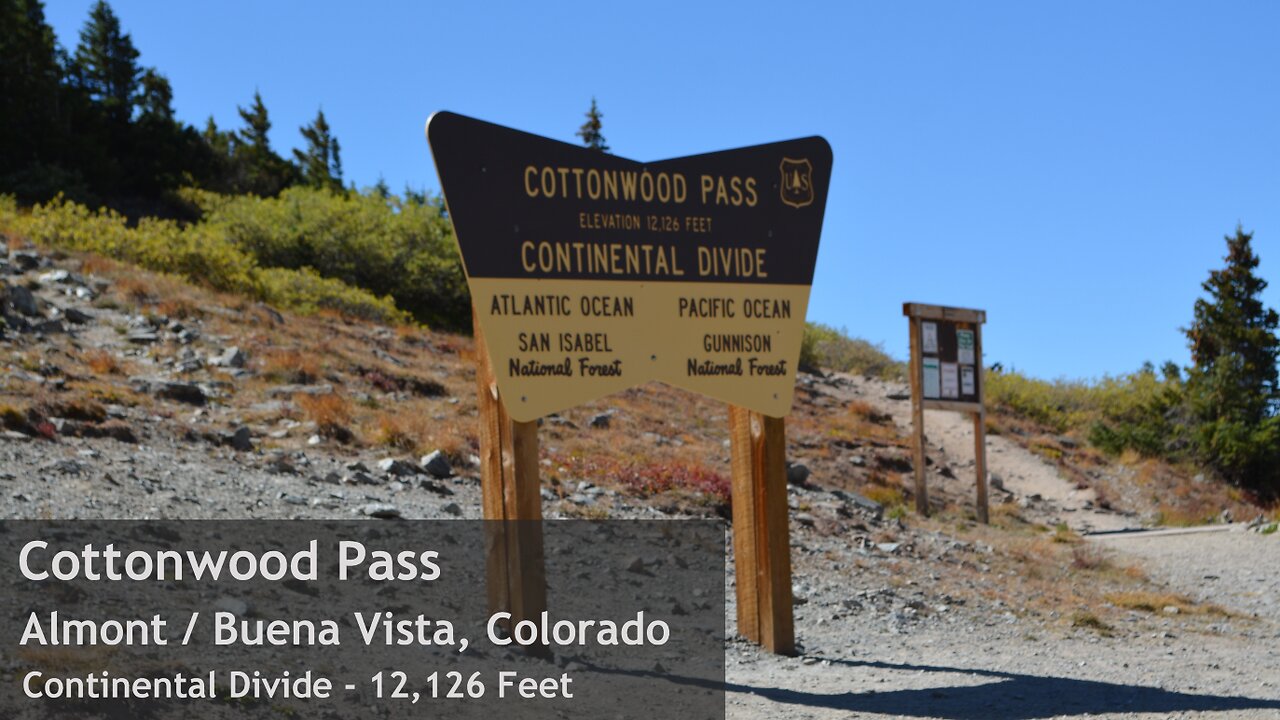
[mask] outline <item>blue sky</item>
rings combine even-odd
[[[1182,333],[1208,270],[1221,264],[1223,236],[1240,223],[1253,232],[1271,307],[1280,300],[1280,3],[996,2],[636,2],[632,3],[306,2],[224,0],[203,4],[118,0],[112,4],[143,56],[172,80],[178,117],[199,126],[212,114],[222,128],[239,127],[236,111],[259,88],[274,121],[273,141],[282,154],[301,140],[297,130],[322,106],[342,145],[346,179],[366,187],[382,176],[393,186],[439,188],[422,129],[429,113],[443,108],[571,142],[593,94],[604,113],[604,133],[615,153],[639,160],[658,159],[817,134],[832,144],[836,161],[809,318],[847,329],[903,358],[907,344],[903,300],[987,309],[986,358],[1044,378],[1087,378],[1133,371],[1145,360],[1189,362]],[[74,48],[91,0],[49,1],[47,15],[63,45]]]

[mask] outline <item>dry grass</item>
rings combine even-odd
[[[351,437],[349,426],[352,420],[352,409],[350,403],[343,397],[335,393],[316,395],[298,393],[293,397],[293,401],[310,421],[316,422],[320,435],[342,441],[348,441]]]
[[[900,481],[895,473],[892,480],[885,480],[885,484],[874,483],[863,486],[858,490],[863,496],[887,508],[891,508],[904,505],[905,497]],[[880,477],[873,474],[873,478]]]
[[[23,647],[18,649],[17,656],[31,666],[42,669],[49,673],[92,673],[108,666],[108,661],[118,653],[114,648],[94,647]]]
[[[9,430],[22,431],[28,427],[28,420],[27,413],[21,408],[5,403],[0,403],[0,425]]]
[[[1229,611],[1215,604],[1201,604],[1186,596],[1173,593],[1141,590],[1108,593],[1104,599],[1118,607],[1152,613],[1162,613],[1171,614],[1168,608],[1174,608],[1178,613],[1210,615],[1231,616]]]
[[[1097,632],[1105,637],[1114,637],[1114,628],[1092,612],[1087,610],[1077,610],[1071,614],[1071,623],[1072,627],[1089,629]]]
[[[400,407],[391,411],[375,411],[369,419],[362,422],[363,435],[373,444],[399,450],[411,452],[426,451],[433,448],[428,448],[443,423],[434,420],[421,405],[406,403],[407,407]]]
[[[122,366],[115,354],[103,349],[87,351],[81,358],[87,368],[98,376],[122,374]]]
[[[267,352],[262,359],[261,368],[264,375],[271,381],[292,384],[309,384],[315,382],[322,372],[320,364],[314,354],[292,349],[275,349]]]
[[[1078,570],[1104,570],[1112,567],[1109,557],[1101,549],[1091,544],[1083,543],[1071,547],[1071,567]]]
[[[147,304],[151,302],[155,294],[154,285],[145,278],[138,275],[129,274],[115,279],[113,287],[115,293],[137,305]]]
[[[82,273],[90,275],[110,275],[118,273],[121,266],[118,262],[102,256],[96,255],[86,255],[82,261],[80,269]]]
[[[194,318],[202,317],[204,313],[199,304],[193,298],[168,296],[167,298],[160,301],[155,305],[155,311],[166,317],[184,320]]]

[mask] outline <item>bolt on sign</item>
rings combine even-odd
[[[485,337],[499,392],[511,417],[521,423],[656,379],[770,416],[783,418],[789,411],[832,164],[830,145],[816,137],[644,163],[441,111],[428,119],[427,134],[459,245],[479,326]]]

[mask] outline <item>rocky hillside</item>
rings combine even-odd
[[[991,436],[992,526],[974,523],[971,424],[953,413],[928,413],[928,474],[934,513],[927,519],[913,513],[906,386],[860,376],[803,374],[787,429],[796,611],[801,658],[775,658],[733,639],[729,646],[730,716],[843,716],[850,710],[927,717],[988,717],[989,701],[955,688],[982,682],[1012,683],[994,698],[1032,709],[1009,717],[1045,717],[1079,693],[1096,691],[1117,700],[1087,705],[1087,711],[1107,716],[1127,701],[1166,715],[1180,710],[1233,709],[1260,717],[1280,706],[1280,686],[1258,684],[1260,668],[1280,668],[1274,649],[1258,658],[1252,647],[1276,648],[1280,615],[1274,600],[1226,601],[1170,569],[1167,554],[1134,554],[1082,538],[1081,531],[1137,527],[1154,517],[1134,468],[1090,456],[1085,470],[1113,490],[1107,499],[1027,443],[1044,442],[1033,430]],[[469,339],[408,326],[387,327],[330,314],[296,315],[90,256],[67,257],[19,245],[0,266],[4,327],[0,345],[0,514],[9,518],[370,518],[371,523],[406,518],[480,517],[472,345]],[[552,518],[729,516],[727,414],[721,404],[655,384],[544,419],[539,433],[545,514]],[[1239,533],[1253,539],[1233,577],[1251,578],[1249,562],[1276,555],[1280,534]],[[1168,657],[1152,665],[1147,684],[1115,684],[1124,664]],[[1178,658],[1207,652],[1211,678]],[[1192,690],[1206,681],[1213,692],[1202,699]],[[970,714],[947,714],[946,707],[976,707]],[[894,689],[896,699],[876,700],[876,691]]]

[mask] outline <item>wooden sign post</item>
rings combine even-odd
[[[482,492],[482,515],[486,522],[486,556],[488,605],[490,613],[511,612],[513,624],[525,620],[537,620],[546,608],[545,564],[541,528],[541,490],[539,481],[537,423],[513,421],[506,410],[489,361],[483,332],[477,322],[474,326]],[[530,648],[534,654],[546,654],[546,647]]]
[[[903,303],[903,314],[909,318],[910,346],[910,378],[913,425],[913,462],[916,511],[926,516],[930,513],[927,488],[924,419],[924,409],[938,409],[969,413],[973,416],[975,442],[976,514],[981,523],[989,523],[985,431],[984,381],[981,351],[982,324],[986,321],[985,311],[914,303]]]
[[[645,164],[442,111],[428,120],[427,131],[472,295],[479,405],[484,517],[496,521],[487,547],[490,609],[511,611],[514,620],[533,619],[546,608],[536,421],[543,416],[656,379],[729,403],[739,632],[777,653],[794,651],[785,450],[785,416],[789,414],[832,164],[831,149],[823,138],[813,137]]]
[[[732,520],[733,524],[738,628],[743,636],[778,654],[794,654],[794,638],[787,489],[785,465],[785,419],[766,416],[737,406],[729,406],[732,474]]]

